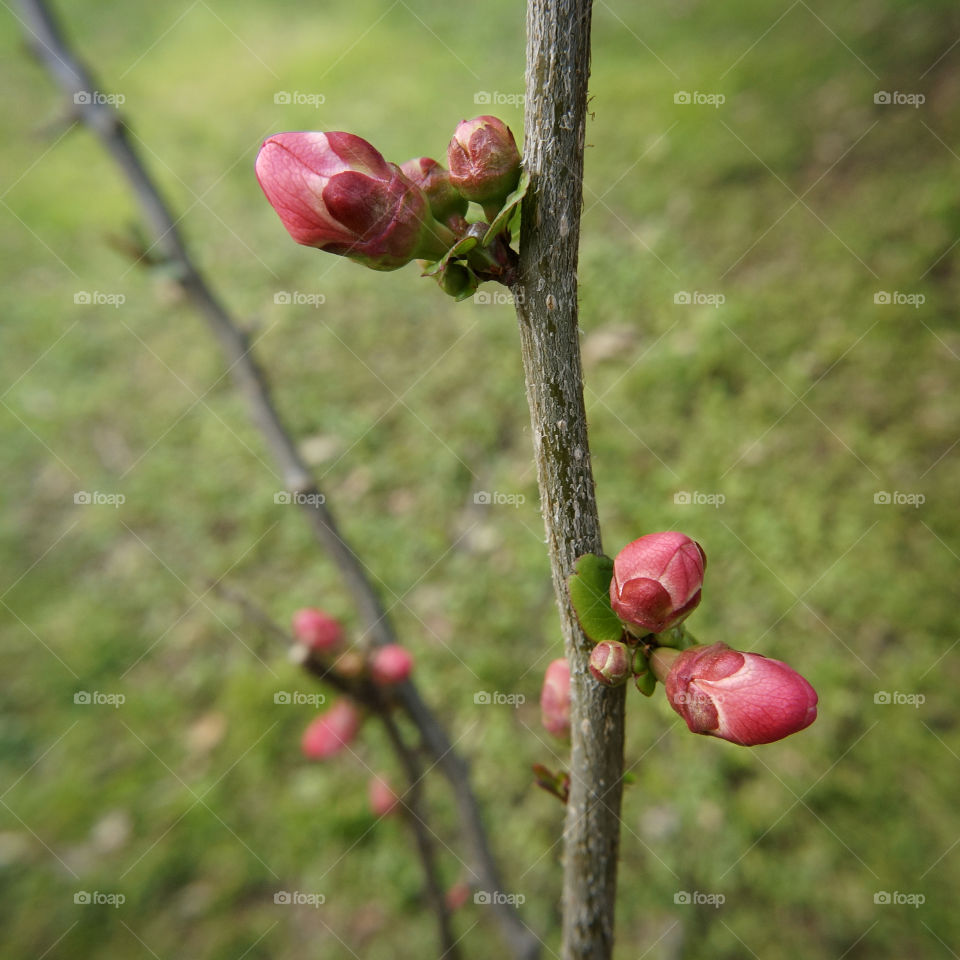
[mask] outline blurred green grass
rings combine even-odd
[[[957,175],[960,18],[950,5],[865,2],[853,7],[600,3],[596,10],[580,282],[592,448],[607,550],[647,531],[679,527],[703,542],[710,559],[704,603],[689,625],[695,634],[790,660],[820,691],[821,717],[804,735],[751,752],[687,734],[661,698],[631,697],[627,757],[636,778],[625,799],[617,957],[898,957],[955,953],[960,935],[951,894],[957,883],[956,581],[957,299]],[[368,727],[353,759],[318,767],[301,761],[297,741],[312,709],[273,703],[277,690],[315,692],[278,651],[209,589],[220,577],[285,620],[296,606],[316,602],[354,623],[336,576],[292,511],[273,503],[280,484],[200,322],[162,279],[133,268],[107,242],[137,219],[125,185],[85,131],[60,137],[58,96],[21,49],[14,17],[3,12],[2,52],[12,94],[2,98],[4,318],[2,432],[6,467],[1,525],[3,654],[0,955],[92,958],[348,956],[418,958],[436,953],[410,845],[399,823],[374,823],[365,803],[366,767],[394,771],[380,731]],[[236,314],[250,323],[283,411],[314,463],[331,505],[377,577],[426,690],[471,764],[511,890],[526,897],[525,918],[557,948],[560,805],[529,787],[531,762],[561,762],[539,727],[536,702],[543,666],[559,652],[512,309],[447,301],[410,269],[380,276],[291,244],[257,188],[251,166],[261,137],[279,129],[347,129],[372,139],[391,160],[441,152],[457,119],[492,109],[521,131],[519,106],[476,106],[476,93],[522,93],[523,26],[520,6],[356,3],[314,10],[291,4],[78,3],[64,10],[68,30],[109,91],[119,92],[146,159],[178,210],[192,248]],[[469,904],[456,919],[472,958],[502,955],[485,907]],[[440,838],[458,840],[443,785],[430,783]],[[276,890],[324,893],[323,908],[275,906]],[[922,108],[874,105],[876,90],[924,93]],[[74,505],[77,490],[124,493],[121,508]],[[79,290],[124,295],[121,308],[74,305]],[[479,690],[525,695],[521,708],[475,705]],[[124,894],[119,908],[73,904],[79,890]],[[673,103],[679,90],[725,94],[721,108]],[[78,690],[124,694],[121,708],[73,703]],[[924,294],[921,308],[874,304],[877,291]],[[474,505],[480,489],[525,496],[521,507]],[[725,896],[722,908],[675,904],[678,890]],[[324,94],[322,107],[274,104],[277,91]],[[877,891],[924,894],[923,907],[875,904]],[[318,308],[275,305],[277,291],[324,295]],[[679,291],[724,294],[722,307],[674,304]],[[923,494],[922,507],[875,504],[877,491]],[[924,695],[921,707],[874,703],[879,691]],[[721,507],[674,502],[679,491],[724,495]],[[445,880],[468,877],[447,852]]]

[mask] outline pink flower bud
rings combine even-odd
[[[399,802],[398,797],[386,779],[378,775],[370,779],[368,786],[368,797],[371,810],[374,815],[378,817],[387,816],[395,810]]]
[[[451,912],[458,910],[466,904],[470,896],[470,885],[464,881],[459,881],[453,885],[447,890],[445,898],[447,909]]]
[[[756,654],[736,651],[720,642],[707,646],[692,647],[673,658],[673,650],[666,657],[670,665],[665,677],[666,694],[671,705],[684,719],[692,732],[710,735],[738,744],[749,746],[772,742],[804,729],[816,719],[818,698],[816,692],[804,678],[785,663]],[[659,649],[653,656],[654,670],[658,668]]]
[[[304,608],[297,611],[292,618],[292,628],[295,638],[309,648],[321,652],[329,652],[334,650],[341,644],[343,633],[340,623],[335,619],[317,608]]]
[[[389,644],[375,649],[370,658],[370,672],[375,683],[382,685],[389,685],[401,683],[409,677],[413,667],[413,657],[406,649],[397,644]]]
[[[512,133],[502,121],[492,116],[482,116],[459,124],[448,147],[448,163],[451,181],[460,194],[469,200],[498,208],[501,203],[517,186],[520,176],[520,155]]]
[[[621,620],[645,632],[660,633],[685,619],[700,603],[706,557],[700,545],[682,533],[670,531],[643,536],[623,548],[615,558],[613,576],[610,586],[610,599],[614,611]]]
[[[591,673],[597,681],[607,686],[618,686],[624,683],[632,674],[632,654],[624,643],[617,641],[597,643],[590,655],[589,668]]]
[[[362,716],[350,700],[340,698],[328,710],[313,720],[305,730],[301,743],[303,754],[310,759],[324,759],[334,755],[344,748],[355,738],[362,721]]]
[[[548,732],[560,738],[568,738],[570,731],[570,676],[569,665],[565,657],[551,661],[546,670],[540,700],[542,720],[543,725]]]
[[[298,243],[348,257],[380,271],[399,268],[414,258],[437,259],[456,241],[452,234],[432,217],[426,196],[393,164],[388,163],[376,149],[362,138],[343,132],[286,132],[269,137],[262,145],[256,161],[256,173],[262,189],[292,238]]]
[[[401,165],[402,172],[423,191],[427,198],[433,215],[437,220],[446,223],[453,217],[461,218],[467,213],[468,201],[461,196],[451,182],[449,172],[433,159],[421,157],[407,161]]]

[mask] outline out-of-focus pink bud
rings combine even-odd
[[[370,658],[370,670],[371,676],[375,683],[383,685],[397,684],[407,680],[413,668],[413,657],[405,648],[397,644],[389,644],[375,649]]]
[[[461,908],[468,902],[470,895],[470,886],[464,881],[459,881],[450,887],[447,892],[445,898],[447,908],[451,913]]]
[[[589,667],[591,673],[597,681],[607,686],[618,686],[624,683],[632,674],[632,654],[625,644],[619,641],[605,641],[596,645],[591,653]]]
[[[446,224],[453,217],[462,218],[467,212],[468,202],[453,186],[448,171],[433,159],[425,157],[421,157],[407,161],[401,165],[402,172],[423,191],[427,198],[433,215],[438,220]]]
[[[560,738],[568,738],[570,731],[570,676],[569,665],[565,657],[551,661],[546,670],[540,699],[542,722],[548,732]]]
[[[380,817],[387,816],[395,810],[399,802],[398,797],[386,779],[378,775],[370,779],[368,786],[368,797],[371,810],[375,816]]]
[[[741,745],[751,746],[773,742],[805,728],[816,719],[818,698],[813,688],[804,678],[785,663],[756,654],[736,651],[720,642],[707,646],[692,647],[680,653],[664,648],[655,649],[650,663],[664,682],[669,703],[684,719],[692,732],[710,735]]]
[[[316,608],[304,608],[297,611],[292,618],[292,627],[295,638],[311,649],[322,652],[331,652],[340,646],[343,636],[342,628],[339,622],[331,616]]]
[[[455,241],[453,235],[433,218],[426,195],[393,164],[387,162],[373,146],[361,138],[345,132],[287,132],[274,135],[263,142],[256,161],[256,173],[262,189],[295,242],[353,259],[377,270],[394,270],[416,258],[438,260]]]
[[[362,716],[350,700],[340,698],[330,708],[311,722],[304,732],[301,744],[304,755],[310,759],[324,759],[334,755],[344,748],[355,738],[362,721]]]
[[[469,120],[464,120],[458,126],[448,146],[448,163],[451,181],[458,192],[469,200],[498,209],[503,200],[517,187],[520,176],[520,155],[512,132],[501,120],[492,116],[482,116]]]
[[[622,621],[645,632],[659,633],[684,620],[700,603],[706,557],[700,545],[682,533],[670,531],[646,535],[632,542],[619,552],[614,561],[614,571],[610,586],[610,599],[614,611]]]

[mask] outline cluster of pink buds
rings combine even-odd
[[[680,625],[700,603],[707,556],[700,545],[681,532],[669,531],[646,535],[625,546],[612,561],[596,556],[577,576],[591,575],[590,593],[582,584],[576,596],[571,585],[571,598],[583,597],[581,623],[588,636],[593,629],[596,642],[587,665],[596,682],[615,688],[633,677],[639,690],[649,696],[659,679],[664,684],[668,702],[683,718],[692,732],[713,736],[740,745],[750,746],[774,742],[810,726],[817,716],[817,696],[810,684],[787,664],[752,653],[739,652],[722,643],[698,646]],[[550,666],[543,690],[543,723],[552,732],[561,728],[557,718],[564,715],[569,730],[569,670],[564,688],[550,674],[559,660]],[[566,702],[560,707],[560,690],[566,690]],[[609,589],[609,609],[603,597]]]
[[[312,760],[325,760],[345,750],[355,739],[363,723],[364,683],[368,694],[379,687],[381,697],[390,698],[389,689],[408,680],[414,665],[412,654],[400,645],[392,644],[376,647],[367,653],[345,649],[345,632],[339,620],[322,610],[311,607],[297,610],[292,617],[292,631],[298,646],[298,660],[319,667],[321,675],[334,675],[347,693],[314,719],[304,731],[301,743],[303,755]],[[370,783],[368,793],[371,810],[378,816],[386,816],[400,801],[384,777],[378,775]]]
[[[262,144],[256,162],[256,174],[262,189],[292,238],[298,243],[346,257],[376,270],[394,270],[414,260],[437,266],[426,274],[434,276],[443,289],[461,299],[483,279],[511,283],[517,255],[509,248],[509,220],[520,199],[521,159],[512,131],[497,117],[484,116],[460,122],[447,149],[448,171],[430,157],[417,157],[399,166],[389,162],[366,140],[346,132],[286,132],[273,135]],[[468,222],[469,202],[480,204],[486,220]]]

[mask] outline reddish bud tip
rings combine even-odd
[[[460,194],[469,200],[483,204],[500,204],[517,186],[520,176],[520,155],[512,132],[501,120],[492,116],[482,116],[459,123],[448,147],[448,163],[451,181]]]
[[[468,901],[470,897],[470,887],[466,882],[461,881],[451,886],[448,890],[445,897],[447,909],[451,912],[458,910],[464,906]]]
[[[331,652],[341,645],[343,633],[340,623],[331,616],[316,608],[304,608],[297,611],[292,618],[292,630],[297,640],[309,648],[321,652]]]
[[[389,685],[401,683],[408,678],[412,670],[414,661],[412,655],[404,648],[397,644],[390,644],[377,648],[372,654],[370,660],[370,672],[375,683],[383,685]]]
[[[570,731],[570,676],[569,665],[565,657],[551,661],[546,670],[540,699],[542,722],[548,732],[560,738],[568,738]]]
[[[681,532],[669,531],[643,536],[623,548],[614,559],[614,572],[610,587],[610,599],[614,611],[621,620],[648,633],[660,633],[685,619],[699,605],[706,558],[701,546]]]
[[[362,716],[350,700],[339,699],[328,710],[313,720],[304,732],[301,743],[303,754],[310,759],[325,759],[338,753],[354,739],[362,722]]]
[[[385,778],[378,775],[370,779],[368,786],[368,797],[371,810],[374,815],[378,817],[386,816],[392,813],[399,803],[399,798]]]
[[[589,668],[591,673],[597,681],[607,686],[618,686],[624,683],[632,674],[632,654],[625,644],[619,641],[597,643],[590,655]]]
[[[434,218],[447,224],[453,217],[462,218],[467,212],[468,202],[453,186],[448,171],[431,158],[421,157],[407,161],[401,165],[401,170],[408,179],[422,190],[427,198]]]
[[[737,652],[722,642],[710,645],[689,648],[674,659],[665,680],[666,694],[671,705],[684,719],[692,732],[715,736],[733,743],[749,746],[772,742],[804,729],[816,719],[818,698],[813,688],[804,678],[785,663],[756,654]]]

